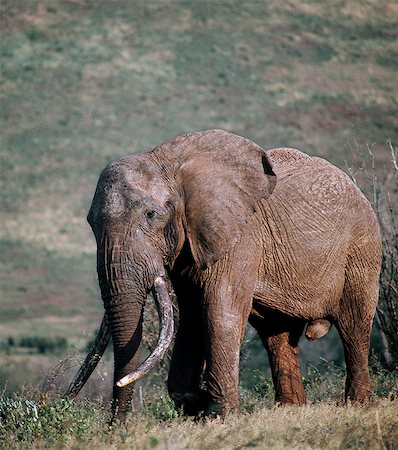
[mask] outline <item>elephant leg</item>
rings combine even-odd
[[[306,403],[306,396],[302,382],[300,370],[298,343],[306,322],[296,319],[292,319],[277,313],[269,311],[265,314],[265,318],[253,313],[250,317],[250,322],[257,331],[268,353],[273,381],[275,389],[275,401],[282,404],[288,404],[301,405]]]
[[[368,364],[369,343],[370,331],[368,337],[359,337],[357,332],[353,335],[348,333],[346,330],[341,332],[338,327],[343,344],[347,373],[345,387],[345,400],[348,401],[363,403],[369,400],[371,392],[370,378]]]
[[[377,279],[369,286],[369,277],[363,284],[358,280],[351,282],[349,278],[345,284],[344,291],[336,326],[340,335],[343,345],[347,372],[345,390],[345,399],[350,401],[362,403],[369,400],[371,392],[370,377],[369,373],[368,360],[370,341],[370,337],[373,319],[378,297],[378,286]]]
[[[232,271],[230,267],[223,268],[221,263],[209,270],[212,276],[211,280],[205,283],[203,306],[203,316],[205,331],[205,348],[206,364],[205,379],[208,396],[207,414],[220,414],[224,416],[230,413],[238,412],[239,408],[238,386],[239,376],[239,362],[240,348],[252,303],[254,280],[255,271],[245,266],[246,259],[242,258],[240,263]]]
[[[169,395],[175,402],[188,415],[196,415],[203,411],[206,405],[206,393],[200,388],[204,366],[204,352],[203,341],[202,308],[201,304],[202,292],[191,280],[186,277],[180,276],[174,276],[172,279],[174,289],[177,296],[179,308],[179,325],[176,337],[169,371],[168,384]]]
[[[224,416],[231,412],[237,412],[239,409],[238,386],[239,376],[239,361],[240,347],[248,314],[242,314],[242,312],[212,304],[206,306],[204,314],[204,320],[207,328],[205,334],[207,343],[206,348],[206,363],[205,380],[208,397],[207,414],[220,414]]]

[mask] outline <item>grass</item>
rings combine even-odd
[[[182,449],[190,448],[197,449],[291,448],[304,449],[320,448],[331,449],[345,448],[360,449],[377,448],[394,449],[398,438],[397,403],[386,399],[378,400],[367,406],[338,406],[332,401],[309,405],[304,407],[279,407],[265,408],[258,398],[254,409],[237,416],[196,422],[182,418],[165,397],[160,397],[148,405],[146,410],[137,412],[125,425],[117,424],[110,429],[107,425],[108,417],[99,403],[90,402],[74,403],[68,400],[57,400],[37,402],[21,397],[0,399],[1,422],[0,433],[9,448],[85,448]]]
[[[220,419],[194,421],[183,416],[165,392],[164,384],[154,386],[150,391],[136,392],[133,403],[133,412],[125,424],[114,424],[109,427],[110,411],[109,402],[102,399],[72,401],[68,399],[60,399],[53,385],[54,379],[50,376],[41,389],[26,389],[18,394],[0,394],[0,440],[10,448],[82,448],[185,449],[231,449],[260,448],[336,449],[340,448],[367,449],[371,448],[394,449],[398,438],[398,373],[384,370],[374,358],[371,373],[374,395],[371,402],[366,405],[343,405],[341,401],[344,388],[344,370],[330,363],[323,374],[315,367],[308,367],[303,379],[308,398],[308,405],[303,407],[279,407],[273,405],[273,388],[271,379],[258,370],[253,376],[252,385],[240,385],[241,414]],[[64,369],[61,365],[58,369],[61,374]]]
[[[175,1],[166,3],[123,0],[116,7],[102,0],[94,6],[88,1],[67,2],[43,0],[17,3],[5,0],[1,4],[1,116],[2,130],[1,153],[1,270],[3,274],[0,309],[0,337],[7,337],[12,329],[16,335],[33,334],[52,322],[53,316],[80,317],[74,329],[65,324],[68,339],[84,330],[88,335],[95,329],[98,320],[88,321],[89,316],[100,320],[101,306],[95,282],[95,242],[85,219],[99,172],[109,162],[126,154],[146,150],[180,133],[207,128],[225,128],[253,139],[264,147],[291,146],[322,156],[343,167],[354,142],[372,144],[376,162],[382,166],[389,157],[385,142],[397,138],[394,57],[396,30],[392,4],[387,1],[354,0],[344,7],[338,2],[289,1],[247,2],[207,2]]]

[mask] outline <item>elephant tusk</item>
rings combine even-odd
[[[77,395],[92,373],[100,360],[110,340],[110,331],[106,315],[105,313],[101,325],[95,340],[90,349],[84,361],[64,395],[73,398]]]
[[[173,308],[165,280],[159,275],[154,281],[152,290],[154,295],[158,312],[159,318],[160,331],[158,341],[156,346],[149,357],[135,370],[124,377],[115,384],[119,387],[124,387],[144,376],[162,360],[172,340],[174,329]]]

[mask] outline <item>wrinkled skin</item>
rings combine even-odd
[[[336,326],[343,343],[347,368],[346,399],[359,402],[368,400],[370,393],[368,358],[370,331],[377,301],[381,246],[377,221],[369,203],[344,173],[324,160],[290,149],[276,149],[265,152],[251,141],[221,130],[212,130],[179,137],[158,147],[151,152],[124,158],[109,165],[101,175],[88,217],[98,244],[97,266],[101,291],[114,349],[115,383],[138,365],[144,301],[155,277],[168,274],[177,297],[180,314],[168,381],[169,394],[189,415],[202,412],[226,414],[239,409],[238,388],[239,351],[247,321],[256,328],[269,355],[277,402],[300,405],[307,401],[300,376],[298,342],[307,323],[307,339],[316,339],[326,334],[332,324]],[[114,386],[114,415],[123,420],[129,408],[132,395],[132,385],[121,388]]]

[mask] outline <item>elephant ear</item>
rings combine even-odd
[[[205,269],[218,260],[238,242],[242,233],[247,226],[250,218],[257,210],[257,204],[261,199],[269,197],[276,185],[276,178],[266,154],[261,148],[251,141],[226,132],[220,136],[205,135],[199,142],[195,142],[195,148],[191,155],[182,164],[178,175],[183,191],[185,203],[185,226],[193,257],[200,268]]]

